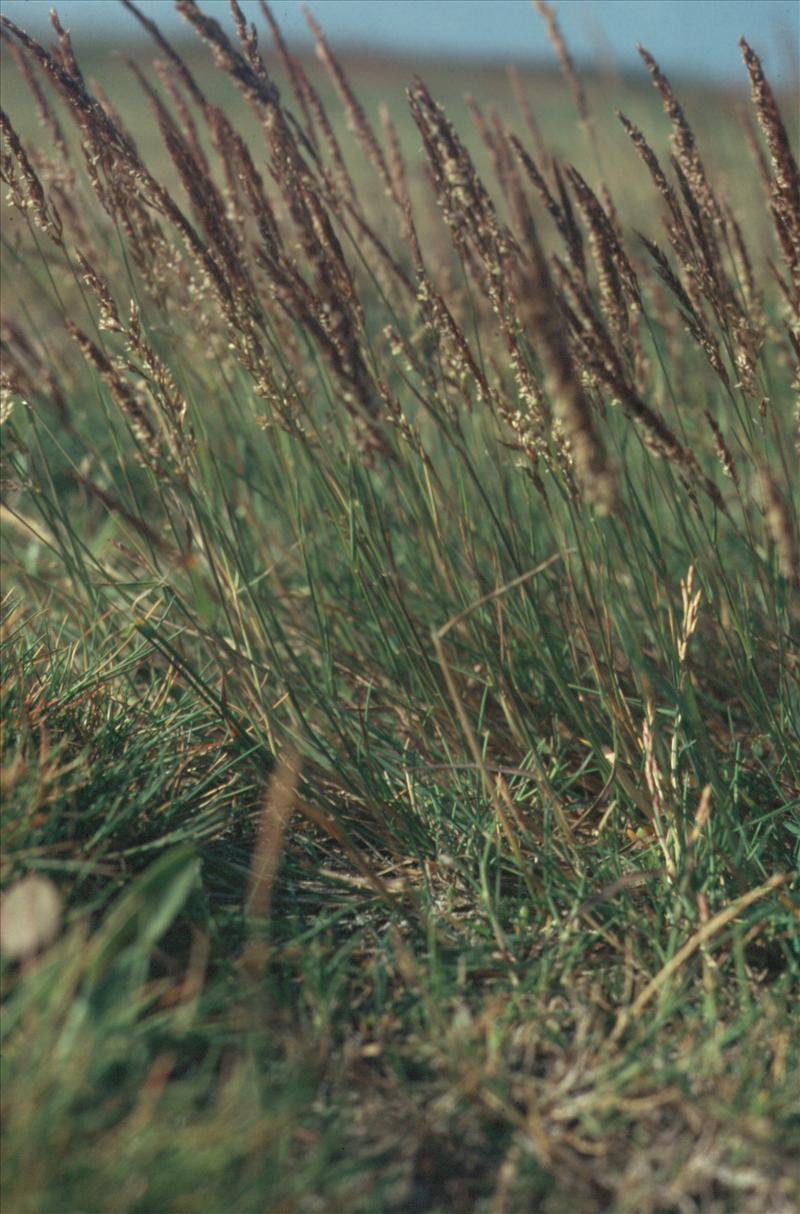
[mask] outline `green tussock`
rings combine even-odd
[[[164,42],[112,70],[59,28],[49,51],[4,19],[3,612],[3,1203],[9,1214],[444,1214],[790,1212],[800,1205],[797,999],[800,736],[798,373],[800,302],[800,188],[790,102],[773,94],[756,54],[743,42],[743,119],[726,97],[694,86],[680,100],[647,51],[642,80],[577,79],[551,12],[542,6],[565,75],[429,72],[341,63],[316,29],[320,65],[290,55],[263,5],[264,30],[227,33],[193,3],[179,2],[194,41]]]

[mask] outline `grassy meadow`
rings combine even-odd
[[[287,51],[266,4],[257,37],[242,19],[227,33],[191,0],[179,0],[187,33],[172,45],[148,21],[128,59],[55,27],[46,47],[3,19],[2,604],[2,1191],[7,1214],[729,1214],[790,1214],[800,1208],[798,849],[800,842],[800,176],[796,162],[797,98],[773,93],[754,48],[744,43],[741,85],[726,92],[665,78],[649,46],[638,78],[576,74],[552,10],[539,6],[554,43],[554,72],[339,59],[318,30],[315,61]]]

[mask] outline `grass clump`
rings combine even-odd
[[[158,48],[155,69],[130,61],[149,120],[90,82],[58,18],[51,51],[4,18],[3,33],[43,125],[32,139],[4,112],[5,264],[15,283],[3,321],[4,528],[12,586],[4,603],[4,882],[9,923],[32,877],[45,884],[61,930],[4,937],[4,1182],[9,1210],[447,1211],[787,1210],[800,1202],[796,1097],[798,706],[797,322],[800,317],[800,193],[791,137],[755,51],[742,42],[755,111],[730,164],[710,163],[672,86],[648,51],[641,52],[671,127],[671,155],[645,102],[612,140],[575,71],[552,11],[541,5],[579,113],[581,134],[568,159],[549,150],[516,74],[520,119],[468,100],[474,133],[461,131],[419,76],[408,83],[408,117],[384,109],[380,125],[313,21],[328,86],[287,49],[265,3],[283,85],[234,2],[235,36],[189,0],[177,4],[238,101],[128,2]],[[739,204],[736,178],[753,152],[765,202]]]

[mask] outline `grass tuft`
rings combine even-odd
[[[791,1211],[800,1205],[796,1028],[800,732],[797,412],[800,299],[800,197],[791,123],[748,42],[741,43],[755,115],[740,126],[719,94],[679,97],[652,54],[640,49],[655,90],[625,83],[616,118],[608,82],[579,78],[551,7],[538,3],[567,82],[497,76],[495,97],[458,99],[417,76],[381,111],[367,68],[348,70],[309,17],[322,70],[294,55],[262,2],[273,55],[234,2],[231,32],[194,2],[178,0],[188,39],[172,43],[127,0],[155,47],[100,84],[56,16],[49,50],[3,16],[4,102],[3,528],[8,591],[3,604],[3,1192],[8,1211],[425,1213]]]

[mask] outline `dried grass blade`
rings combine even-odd
[[[245,905],[245,915],[250,920],[259,919],[263,921],[269,918],[275,880],[283,848],[284,835],[296,803],[296,794],[299,777],[299,763],[297,754],[290,750],[282,755],[270,779],[261,813],[257,839],[252,859]]]
[[[740,896],[702,926],[662,968],[640,993],[630,1007],[622,1009],[611,1037],[612,1042],[618,1040],[632,1019],[638,1016],[674,973],[704,944],[725,927],[749,906],[767,896],[788,881],[787,874],[775,874],[764,884]]]

